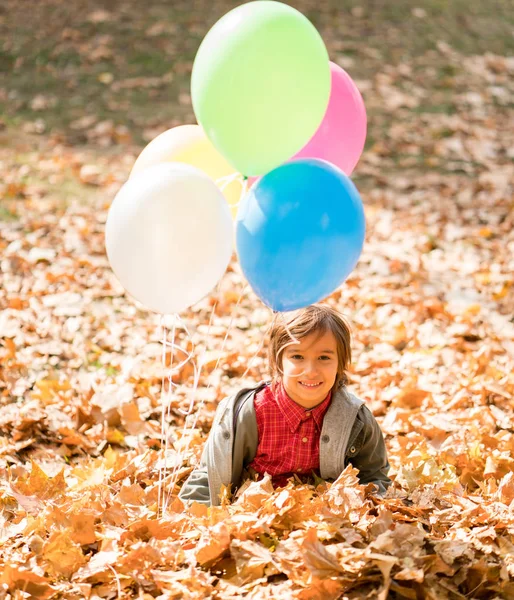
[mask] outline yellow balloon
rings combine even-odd
[[[182,125],[166,131],[159,135],[147,145],[137,159],[132,169],[130,177],[155,164],[166,162],[181,162],[197,167],[206,173],[218,186],[222,191],[230,207],[234,219],[243,190],[243,177],[230,165],[209,140],[200,125]]]

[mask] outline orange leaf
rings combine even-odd
[[[67,530],[63,531],[56,531],[52,533],[43,548],[43,557],[49,564],[53,572],[58,575],[69,577],[87,562],[79,545],[72,540],[70,535],[71,531]]]
[[[29,570],[9,564],[3,565],[3,571],[0,577],[0,584],[7,587],[9,591],[14,592],[19,589],[32,598],[36,598],[39,600],[45,600],[53,595],[57,592],[50,584],[49,580]]]

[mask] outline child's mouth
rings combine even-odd
[[[313,383],[301,382],[300,380],[299,384],[303,386],[310,389],[316,388],[322,385],[322,383],[321,382]]]

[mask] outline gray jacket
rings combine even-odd
[[[258,434],[254,402],[255,393],[261,390],[266,384],[241,390],[236,395],[225,398],[218,406],[210,434],[204,448],[199,467],[194,470],[184,484],[179,497],[186,501],[195,501],[209,505],[218,505],[222,485],[237,488],[242,482],[243,469],[255,458],[258,444]],[[377,422],[362,400],[342,389],[335,393],[324,418],[320,439],[320,474],[322,479],[335,480],[349,463],[359,470],[359,479],[362,484],[373,483],[377,485],[379,494],[384,494],[391,481],[387,475],[389,468],[383,435]]]

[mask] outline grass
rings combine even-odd
[[[0,221],[9,222],[17,221],[19,218],[19,214],[14,211],[9,207],[2,203],[0,203]]]
[[[27,0],[22,11],[16,0],[8,0],[0,32],[4,42],[0,54],[0,66],[4,74],[4,86],[15,99],[1,101],[0,109],[10,123],[43,118],[49,130],[68,130],[71,122],[86,111],[128,126],[140,143],[143,123],[168,122],[177,116],[185,122],[193,117],[191,107],[179,104],[179,95],[189,90],[190,67],[200,40],[217,18],[241,2],[229,0],[214,2],[203,0],[190,4],[183,1],[148,0],[143,11],[135,0],[115,0],[105,6],[80,0],[55,6],[43,0]],[[320,30],[332,56],[337,53],[355,57],[355,76],[364,79],[386,67],[423,56],[442,39],[460,52],[481,54],[488,51],[505,54],[514,52],[514,17],[507,0],[424,0],[414,3],[410,0],[336,0],[315,4],[309,0],[295,0],[292,4],[310,17]],[[175,72],[174,82],[151,96],[143,87],[129,92],[101,82],[102,73],[111,73],[115,82],[130,78],[160,77],[170,72]],[[58,98],[57,103],[37,112],[30,105],[37,94]],[[459,69],[455,64],[439,66],[441,76],[454,77]],[[449,103],[418,109],[428,112],[440,112],[453,109]],[[104,21],[94,12],[106,6],[109,12]],[[118,111],[112,108],[125,103],[128,97],[130,109]],[[370,54],[370,49],[376,50],[381,59]]]
[[[146,143],[145,130],[195,122],[192,107],[188,101],[191,67],[201,40],[217,19],[242,2],[238,0],[172,0],[148,0],[143,7],[138,0],[112,0],[107,5],[99,0],[77,0],[57,4],[48,0],[5,0],[0,13],[0,114],[13,142],[26,122],[42,121],[45,135],[58,133],[76,147],[93,144],[84,133],[73,129],[73,122],[85,116],[94,116],[99,121],[108,120],[127,127],[135,143],[141,146]],[[441,40],[460,53],[469,54],[495,53],[505,55],[514,54],[514,13],[511,9],[511,0],[409,0],[294,0],[289,2],[310,18],[322,35],[332,58],[345,57],[353,61],[350,73],[357,80],[373,80],[378,74],[395,72],[402,64],[409,64],[416,83],[427,92],[421,104],[402,113],[402,118],[417,120],[420,115],[454,114],[457,110],[452,99],[454,82],[463,76],[461,64],[436,49]],[[367,149],[387,135],[389,126],[397,116],[377,105],[368,107],[369,127]],[[71,176],[55,189],[48,185],[49,193],[85,199],[93,192]],[[405,156],[388,156],[398,168],[405,167]],[[421,157],[413,159],[419,168],[429,169]],[[163,78],[160,86],[150,85],[149,78]],[[404,93],[408,94],[400,79],[394,83]],[[10,211],[3,207],[0,218],[9,218]],[[33,102],[38,95],[43,102]],[[441,137],[452,133],[441,131]]]

